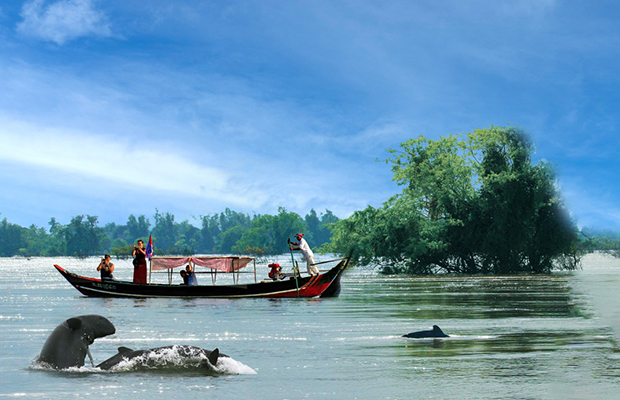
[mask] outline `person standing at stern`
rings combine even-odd
[[[304,238],[303,240],[304,233],[297,233],[295,236],[298,242],[290,242],[291,246],[290,247],[291,250],[297,250],[301,251],[302,255],[307,263],[307,269],[309,274],[314,276],[320,274],[316,266],[315,267],[314,255],[310,247]],[[292,247],[296,245],[298,247]]]

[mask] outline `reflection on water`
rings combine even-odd
[[[580,312],[573,303],[571,296],[571,289],[568,282],[569,275],[550,275],[493,277],[462,277],[454,276],[430,278],[426,277],[408,278],[387,278],[381,281],[381,285],[373,286],[369,293],[360,287],[358,300],[384,306],[401,317],[423,319],[441,319],[460,318],[465,314],[470,318],[522,318],[545,317],[552,318],[573,316]],[[367,283],[372,284],[372,279]]]

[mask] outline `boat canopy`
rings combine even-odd
[[[153,257],[151,260],[151,266],[152,270],[164,270],[179,267],[186,265],[190,262],[195,265],[212,269],[228,273],[237,271],[243,268],[254,259],[253,257],[225,256],[189,256],[187,257]]]

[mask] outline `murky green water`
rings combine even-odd
[[[81,296],[51,266],[56,262],[77,273],[94,276],[95,260],[0,259],[0,398],[110,398],[119,399],[158,398],[199,399],[405,399],[420,398],[443,399],[620,399],[620,356],[617,339],[620,332],[620,261],[597,255],[587,256],[583,271],[540,276],[407,278],[379,276],[367,269],[353,269],[342,279],[343,290],[340,298],[315,300],[268,300],[94,299]],[[88,367],[73,373],[43,371],[29,368],[50,332],[67,317],[93,313],[104,315],[116,325],[116,335],[97,340],[90,348],[96,363],[114,355],[117,347],[147,348],[182,343],[211,349],[215,347],[258,372],[254,375],[207,376],[150,372],[104,373]],[[435,323],[452,337],[442,340],[401,338],[405,332],[429,329]],[[118,261],[115,276],[122,279],[131,277],[130,261]]]

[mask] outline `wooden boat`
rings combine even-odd
[[[281,280],[256,281],[256,268],[254,283],[239,283],[239,270],[255,259],[251,257],[154,257],[151,264],[151,270],[169,270],[169,284],[150,283],[146,284],[136,284],[127,281],[105,280],[81,276],[67,271],[58,265],[53,265],[66,280],[84,295],[94,297],[115,297],[136,298],[159,297],[220,298],[237,298],[260,297],[272,298],[323,297],[334,297],[339,295],[340,289],[340,279],[343,273],[349,265],[349,257],[332,261],[339,261],[334,267],[315,276],[287,276]],[[189,286],[172,283],[172,268],[185,265],[190,261],[195,265],[209,268],[213,284]],[[215,277],[222,272],[233,274],[233,284],[215,284]],[[200,280],[206,280],[204,275]]]

